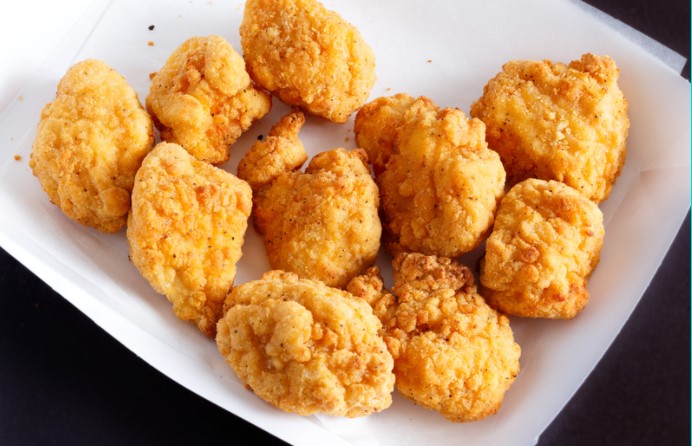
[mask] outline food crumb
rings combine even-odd
[[[432,61],[433,60],[429,59],[428,58],[427,63],[432,63]]]
[[[154,46],[154,41],[148,41],[147,44],[149,46]]]
[[[149,79],[151,80],[156,76],[157,72],[151,72],[149,75]]]
[[[148,28],[150,31],[153,30],[154,30],[155,26],[156,25],[149,25]]]
[[[257,136],[257,138],[259,141],[263,140],[264,136],[261,134]]]
[[[392,88],[391,87],[387,87],[386,90],[388,92],[392,90]]]
[[[350,140],[350,136],[349,138],[348,136],[344,138],[344,142],[349,142]]]
[[[18,96],[17,100],[19,101],[23,101],[24,99],[25,98],[21,95],[19,96]]]
[[[14,155],[14,160],[16,161],[20,161],[22,159],[21,155],[17,154]]]

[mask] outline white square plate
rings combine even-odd
[[[3,144],[0,173],[0,245],[133,352],[185,387],[288,442],[297,445],[402,445],[437,444],[531,445],[592,370],[633,310],[655,273],[690,205],[690,85],[659,57],[671,55],[637,35],[583,4],[566,0],[463,2],[448,0],[431,3],[417,0],[387,1],[323,1],[359,28],[376,53],[378,81],[369,99],[401,92],[431,97],[441,107],[457,107],[467,112],[487,81],[510,59],[547,59],[568,62],[587,52],[611,55],[621,68],[620,85],[629,103],[631,124],[626,165],[608,200],[601,205],[606,218],[606,239],[601,262],[590,280],[591,301],[578,317],[572,321],[511,320],[517,341],[522,346],[521,373],[507,393],[500,413],[475,423],[455,424],[396,395],[392,407],[378,414],[354,420],[321,416],[301,417],[274,409],[246,390],[223,361],[214,344],[190,325],[175,318],[166,299],[154,292],[129,261],[124,231],[109,236],[73,223],[49,202],[27,165],[41,107],[54,98],[56,84],[70,65],[88,57],[100,58],[124,75],[143,100],[149,89],[149,73],[157,71],[169,55],[186,37],[219,34],[240,50],[238,31],[243,11],[243,1],[100,1],[93,2],[41,68],[26,79],[26,86],[0,115],[0,140]],[[309,118],[300,135],[310,155],[339,146],[353,148],[353,121],[340,125]],[[259,277],[268,267],[261,239],[249,228],[236,284]],[[249,130],[232,148],[232,158],[224,167],[234,173],[237,163],[253,141],[289,109],[275,99],[272,112]],[[388,275],[387,257],[383,255],[379,261]]]

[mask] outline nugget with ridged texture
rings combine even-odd
[[[160,133],[162,140],[179,144],[198,159],[216,165],[224,164],[230,157],[230,146],[252,125],[271,110],[271,95],[254,85],[245,68],[244,60],[224,38],[216,35],[204,37],[192,37],[183,42],[169,57],[163,66],[153,77],[149,93],[146,99],[146,107]]]
[[[317,0],[249,0],[245,2],[244,16],[240,28],[241,43],[248,70],[253,80],[275,95],[286,104],[298,106],[311,113],[338,123],[346,122],[351,114],[366,101],[376,80],[374,53],[355,26],[347,22],[337,13],[326,8]]]
[[[505,172],[498,154],[488,148],[485,139],[485,127],[479,119],[468,119],[461,110],[453,108],[438,108],[430,98],[421,97],[414,99],[404,93],[387,98],[378,98],[364,105],[357,113],[355,131],[357,142],[374,162],[373,168],[381,194],[383,223],[387,237],[386,247],[391,253],[410,252],[455,257],[471,251],[480,245],[490,231],[497,205],[504,192]]]
[[[224,317],[219,321],[216,339],[218,349],[242,382],[260,398],[281,410],[302,415],[325,414],[334,416],[359,417],[384,410],[391,405],[394,386],[393,360],[379,332],[381,324],[368,304],[344,291],[329,287],[318,281],[298,278],[296,274],[273,270],[265,274],[258,280],[247,282],[234,288],[228,295]]]
[[[68,217],[80,223],[107,233],[116,232],[125,226],[130,205],[130,196],[136,172],[145,156],[154,146],[154,128],[151,119],[140,103],[136,92],[121,75],[103,61],[89,59],[77,63],[69,68],[58,84],[55,100],[43,108],[32,148],[29,165],[52,203],[59,207]]]
[[[492,309],[477,291],[471,271],[466,267],[446,257],[426,256],[416,253],[401,253],[393,258],[394,283],[391,294],[384,290],[378,267],[372,267],[364,275],[354,278],[349,284],[346,290],[370,303],[383,324],[383,335],[395,362],[396,389],[403,395],[421,406],[438,412],[447,419],[456,422],[476,421],[497,413],[508,390],[519,373],[521,348],[515,341],[508,317]]]
[[[587,286],[588,279],[599,261],[604,238],[603,215],[597,205],[571,187],[553,180],[528,179],[512,187],[500,204],[493,230],[486,243],[485,255],[481,262],[481,291],[490,305],[508,314],[530,317],[570,319],[576,316],[589,301]]]
[[[158,144],[146,158],[137,174],[132,196],[132,209],[128,221],[127,234],[131,261],[157,292],[166,296],[171,303],[176,316],[195,325],[211,339],[215,336],[216,323],[222,314],[223,302],[236,277],[236,265],[242,255],[242,247],[252,205],[252,192],[249,185],[228,172],[196,159],[177,144],[163,142]]]
[[[528,178],[561,181],[576,189],[595,202],[604,201],[609,195],[612,187],[620,173],[626,159],[626,141],[629,129],[628,104],[618,84],[619,70],[614,60],[607,56],[599,56],[588,53],[566,65],[558,62],[525,60],[511,61],[502,66],[502,71],[486,84],[482,95],[471,107],[470,114],[486,123],[488,145],[500,154],[511,185]]]
[[[379,192],[368,166],[366,153],[361,149],[349,150],[338,148],[322,152],[314,156],[304,171],[298,170],[307,157],[298,133],[304,121],[303,113],[298,111],[290,113],[277,122],[267,138],[254,144],[239,164],[237,175],[252,185],[254,193],[253,221],[256,229],[262,235],[270,266],[275,269],[293,272],[302,277],[321,281],[330,286],[342,287],[353,277],[374,263],[378,254],[382,229],[378,213]]]

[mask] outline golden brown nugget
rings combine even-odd
[[[270,266],[275,269],[293,272],[302,277],[322,281],[329,286],[342,287],[352,278],[374,263],[378,254],[382,229],[378,213],[379,199],[378,189],[367,164],[367,156],[362,149],[347,150],[338,148],[320,153],[313,157],[304,172],[297,170],[308,157],[297,135],[304,121],[303,112],[293,112],[282,118],[272,129],[268,137],[254,144],[239,164],[238,175],[254,187],[253,221],[256,229],[262,235]]]
[[[354,131],[357,147],[363,148],[367,153],[375,175],[380,175],[385,169],[390,156],[397,151],[396,144],[399,127],[403,124],[405,115],[416,99],[405,93],[399,93],[392,96],[377,98],[365,104],[358,110],[354,122]]]
[[[248,182],[254,191],[269,185],[275,178],[287,172],[295,171],[301,168],[308,158],[306,151],[298,135],[305,122],[305,115],[299,111],[293,111],[280,119],[270,130],[265,139],[255,142],[245,155],[240,161],[237,169],[238,177]]]
[[[588,302],[587,280],[599,261],[604,238],[603,216],[598,206],[574,189],[560,182],[535,179],[528,179],[512,187],[500,204],[493,230],[486,243],[485,255],[481,262],[481,292],[490,305],[506,313],[519,316],[545,318],[574,318]]]
[[[286,104],[298,106],[311,113],[339,123],[346,122],[351,114],[366,101],[376,80],[374,53],[355,26],[345,21],[338,13],[327,9],[317,0],[248,0],[245,4],[244,16],[240,28],[241,44],[248,71],[255,82],[271,92]]]
[[[214,35],[204,37],[192,37],[181,44],[169,57],[161,69],[154,75],[146,103],[147,109],[152,116],[163,141],[178,143],[198,159],[216,165],[224,164],[229,158],[231,146],[251,125],[269,112],[271,108],[271,96],[254,85],[245,69],[244,60],[224,38]]]
[[[396,388],[403,395],[423,407],[437,411],[449,420],[456,422],[476,421],[496,413],[500,408],[505,394],[519,373],[521,349],[515,341],[508,317],[492,309],[478,293],[470,269],[448,258],[411,253],[403,253],[393,257],[394,285],[391,294],[384,290],[378,267],[372,267],[367,273],[352,280],[346,290],[372,304],[375,313],[382,321],[385,341],[395,361]]]
[[[479,119],[467,119],[462,110],[450,108],[439,109],[429,98],[421,97],[414,100],[409,95],[400,94],[388,99],[379,98],[363,106],[357,113],[355,131],[358,142],[376,162],[373,170],[381,172],[375,177],[381,194],[383,223],[387,237],[386,247],[391,253],[410,252],[455,257],[471,251],[480,245],[490,231],[497,205],[504,192],[505,172],[498,154],[488,148],[485,139],[485,127]]]
[[[142,106],[135,91],[121,75],[103,61],[88,58],[70,67],[58,84],[55,100],[43,108],[31,154],[29,165],[52,203],[59,207],[70,218],[106,233],[116,232],[125,226],[130,205],[130,196],[136,172],[146,154],[152,149],[154,142],[154,129],[151,119]]]
[[[306,415],[321,413],[334,416],[359,417],[384,410],[391,405],[394,386],[393,360],[383,340],[379,335],[380,322],[367,303],[341,290],[329,287],[318,281],[298,278],[295,274],[272,270],[259,279],[236,286],[228,295],[224,317],[219,321],[216,339],[218,349],[242,382],[260,398],[283,411]]]
[[[528,178],[561,181],[573,187],[595,202],[604,201],[609,195],[612,187],[620,173],[626,159],[626,141],[629,128],[628,107],[627,102],[618,84],[619,69],[610,57],[586,54],[567,65],[550,61],[511,61],[502,66],[502,71],[484,86],[483,94],[471,107],[470,114],[486,123],[488,145],[500,154],[511,185]]]
[[[180,319],[194,323],[207,337],[214,338],[216,323],[222,314],[223,302],[236,277],[236,265],[242,255],[242,246],[252,203],[252,193],[248,184],[223,170],[196,159],[178,145],[164,142],[158,144],[146,158],[137,174],[132,196],[133,207],[128,220],[127,234],[132,262],[157,292],[166,296],[173,306],[173,310]]]

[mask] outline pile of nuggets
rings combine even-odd
[[[458,108],[439,108],[430,98],[402,93],[366,102],[376,79],[374,53],[354,26],[315,0],[247,0],[240,29],[242,56],[221,36],[193,37],[183,42],[153,76],[144,107],[124,78],[105,63],[92,59],[74,64],[59,83],[55,100],[43,108],[30,160],[30,167],[51,201],[73,220],[108,234],[126,228],[131,262],[156,291],[168,298],[176,315],[208,336],[245,386],[268,403],[289,413],[361,417],[390,407],[393,390],[454,422],[476,421],[496,413],[520,369],[520,348],[514,339],[509,317],[573,319],[588,302],[587,280],[598,263],[605,234],[599,203],[607,198],[623,166],[629,125],[626,101],[617,83],[618,69],[611,57],[587,54],[567,65],[550,61],[509,61],[487,85],[467,116]],[[343,124],[353,115],[357,149],[338,147],[309,158],[298,134],[309,117]],[[273,97],[292,107],[263,139],[256,141],[237,166],[237,176],[224,169],[233,143],[271,109]],[[255,280],[235,285],[236,268],[250,220],[263,239],[271,269]],[[393,286],[388,290],[376,261],[381,245],[392,260]],[[480,247],[485,251],[475,272],[457,259]]]

